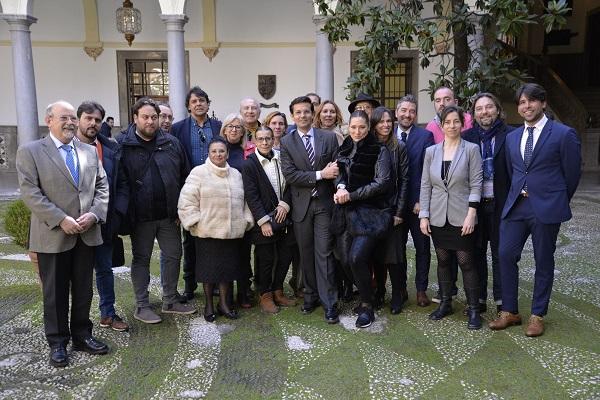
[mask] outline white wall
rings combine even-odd
[[[252,96],[265,103],[278,102],[281,110],[287,113],[289,102],[295,97],[315,90],[315,47],[306,44],[315,41],[315,26],[312,20],[312,6],[310,0],[217,0],[217,40],[224,43],[211,63],[196,44],[203,40],[201,0],[187,0],[186,13],[190,19],[185,28],[185,37],[190,57],[190,83],[205,88],[212,100],[212,108],[220,118],[238,109],[241,97]],[[33,15],[39,19],[32,27],[33,52],[40,125],[43,125],[43,112],[47,104],[58,99],[64,99],[77,106],[82,100],[93,99],[100,102],[120,125],[119,114],[116,51],[120,49],[135,50],[165,50],[165,27],[160,19],[158,1],[138,0],[133,4],[142,11],[143,31],[136,37],[132,47],[128,48],[123,37],[115,28],[115,11],[123,2],[116,0],[99,0],[100,40],[105,43],[104,51],[95,61],[84,53],[81,43],[84,39],[83,7],[79,1],[68,0],[36,1]],[[16,125],[11,50],[7,23],[0,22],[0,50],[0,89],[7,101],[0,102],[0,125]],[[334,53],[335,99],[347,118],[346,80],[350,72],[350,51],[356,49],[349,44],[340,44]],[[271,100],[262,99],[258,92],[257,78],[259,74],[277,74],[277,92]],[[413,93],[419,96],[419,122],[425,123],[433,117],[433,109],[427,93]],[[419,89],[426,87],[434,66],[426,70],[412,71],[418,74]],[[270,47],[275,42],[284,47]],[[263,116],[272,110],[265,109]]]

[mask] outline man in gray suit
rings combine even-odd
[[[310,97],[302,96],[293,100],[290,105],[290,110],[297,128],[282,138],[281,148],[282,171],[292,193],[292,212],[291,216],[300,252],[300,263],[303,274],[305,290],[302,312],[306,314],[311,313],[318,306],[319,300],[325,309],[325,318],[328,323],[340,322],[336,308],[337,298],[337,290],[335,280],[335,267],[333,262],[332,247],[329,230],[334,190],[333,180],[339,172],[335,158],[338,146],[336,137],[333,133],[312,128],[314,109]]]
[[[73,350],[82,351],[92,354],[107,354],[108,346],[92,337],[92,323],[89,318],[92,295],[92,283],[94,259],[94,247],[102,244],[100,224],[106,220],[109,195],[107,179],[94,147],[72,139],[77,130],[77,119],[73,105],[60,100],[47,107],[45,120],[50,132],[47,137],[21,146],[17,152],[16,165],[22,199],[32,212],[31,217],[29,250],[38,253],[39,269],[43,292],[45,334],[50,347],[50,364],[56,367],[65,367],[68,363],[66,347],[71,337],[73,341]],[[70,327],[69,322],[69,297],[70,287],[72,296]]]

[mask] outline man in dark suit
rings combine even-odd
[[[339,321],[336,308],[337,292],[335,277],[335,270],[332,252],[332,243],[329,231],[334,190],[333,181],[339,172],[335,158],[338,146],[336,137],[333,133],[312,128],[314,110],[310,97],[302,96],[293,100],[290,105],[290,110],[297,127],[295,131],[283,137],[281,144],[281,157],[283,173],[292,193],[292,217],[300,253],[300,260],[305,286],[303,313],[310,313],[317,307],[319,299],[325,309],[325,318],[328,323],[335,323]]]
[[[31,211],[30,237],[29,250],[38,254],[39,270],[42,283],[44,310],[44,326],[46,338],[50,346],[50,364],[56,367],[64,367],[69,364],[66,346],[72,337],[73,349],[94,354],[107,354],[108,346],[92,337],[92,322],[88,319],[92,298],[92,282],[94,258],[94,247],[102,243],[100,224],[106,220],[109,196],[106,175],[97,156],[95,147],[73,140],[77,127],[77,117],[72,105],[61,100],[47,107],[45,120],[50,132],[47,137],[21,146],[17,152],[16,165],[22,199]],[[69,294],[71,294],[71,318],[69,327]]]
[[[173,124],[170,133],[180,141],[184,148],[191,168],[204,164],[208,156],[208,145],[213,137],[219,136],[222,124],[221,122],[208,116],[209,107],[211,102],[206,92],[196,85],[190,89],[186,97],[186,106],[190,116]],[[193,298],[197,285],[195,277],[195,265],[196,259],[194,241],[189,232],[184,230],[183,249],[184,260],[183,267],[183,277],[185,285],[184,292],[184,297],[189,300]]]
[[[473,128],[463,132],[463,139],[479,145],[482,156],[483,180],[482,198],[478,211],[476,259],[480,281],[481,293],[479,300],[479,311],[483,313],[486,309],[488,275],[487,260],[487,243],[490,243],[492,258],[493,286],[493,297],[499,312],[502,301],[498,251],[500,216],[508,193],[509,183],[504,144],[506,135],[512,128],[504,123],[504,112],[499,101],[492,93],[478,93],[474,98],[472,111],[475,121]]]
[[[424,157],[426,148],[434,144],[433,133],[414,125],[417,119],[417,100],[414,96],[409,94],[399,100],[396,109],[397,126],[395,130],[398,140],[405,143],[409,162],[408,174],[409,176],[405,217],[403,233],[403,242],[406,247],[409,230],[412,237],[416,252],[416,267],[415,282],[417,293],[417,305],[423,307],[429,306],[431,302],[427,295],[428,279],[431,258],[430,251],[430,238],[420,231],[420,222],[418,215],[420,210],[419,199]],[[405,252],[403,268],[407,269],[406,252]],[[405,302],[408,294],[403,294]]]
[[[96,273],[96,284],[99,296],[100,326],[104,328],[110,328],[116,331],[128,331],[128,324],[117,314],[114,307],[115,299],[113,267],[113,245],[117,237],[119,226],[119,220],[114,208],[114,202],[118,187],[117,183],[118,171],[121,153],[119,144],[114,140],[99,134],[99,128],[105,113],[104,107],[93,101],[85,101],[77,108],[77,115],[79,122],[75,139],[95,147],[100,161],[106,173],[109,189],[109,201],[106,222],[102,225],[101,230],[103,243],[95,248],[95,261],[94,266]]]
[[[554,256],[557,238],[561,223],[569,220],[572,216],[569,203],[577,188],[581,174],[581,153],[580,142],[574,129],[547,118],[544,111],[546,104],[546,92],[540,85],[529,83],[518,88],[515,98],[519,113],[526,123],[508,134],[505,142],[508,171],[511,183],[502,215],[499,253],[502,284],[502,310],[498,318],[489,324],[490,328],[497,330],[522,323],[518,310],[518,265],[523,247],[528,237],[532,236],[535,264],[535,277],[530,319],[526,331],[527,336],[533,337],[542,335],[544,331],[543,317],[547,314],[554,277]]]

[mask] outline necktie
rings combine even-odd
[[[527,127],[528,135],[525,146],[524,153],[524,162],[526,169],[528,168],[531,161],[533,149],[533,139],[534,127]],[[526,193],[528,191],[527,188],[527,182],[525,182],[523,189]]]
[[[73,150],[71,146],[67,145],[62,145],[61,148],[66,151],[66,165],[70,172],[74,181],[75,185],[78,186],[79,180],[79,175],[76,163],[73,154]]]
[[[401,141],[405,143],[406,143],[407,137],[407,133],[403,131],[401,133]]]
[[[315,160],[315,155],[313,147],[310,140],[311,136],[307,134],[303,136],[305,146],[311,166],[315,167],[314,166]],[[312,189],[311,194],[312,198],[317,196],[317,191],[316,187]]]

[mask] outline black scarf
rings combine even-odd
[[[499,118],[494,121],[489,130],[484,130],[479,124],[475,123],[474,126],[479,136],[482,145],[483,179],[486,180],[492,180],[494,176],[494,168],[493,161],[494,155],[492,147],[492,140],[498,132],[504,131],[504,122]]]

